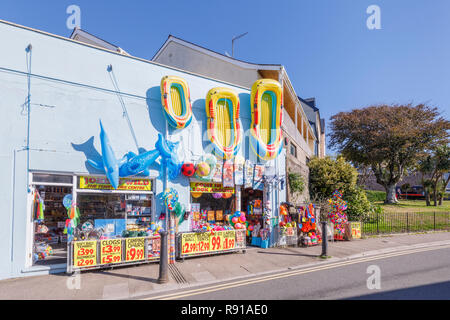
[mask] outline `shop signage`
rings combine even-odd
[[[75,267],[95,266],[97,263],[96,259],[97,255],[97,251],[96,249],[97,245],[97,241],[80,241],[74,242],[74,255],[73,262]]]
[[[350,222],[351,226],[352,234],[352,238],[355,239],[360,239],[361,237],[361,223],[359,222]]]
[[[101,264],[109,264],[120,263],[122,260],[122,243],[121,239],[112,239],[108,240],[102,240],[100,243],[100,258]]]
[[[79,188],[82,189],[108,190],[114,190],[113,186],[109,182],[109,180],[105,177],[80,176],[79,181]],[[152,191],[151,180],[149,179],[138,179],[120,178],[119,183],[117,190],[140,191]]]
[[[208,232],[206,233],[183,233],[181,236],[181,255],[193,255],[203,253],[214,252],[235,249],[235,230],[228,230],[226,231],[217,231],[213,233]]]
[[[191,192],[206,193],[230,193],[234,194],[235,191],[233,187],[223,187],[223,183],[215,183],[195,182],[191,182],[190,185]]]
[[[143,260],[145,259],[144,255],[145,247],[145,238],[141,237],[137,238],[127,238],[126,241],[126,261],[136,261]]]

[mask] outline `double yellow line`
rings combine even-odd
[[[209,287],[184,291],[175,293],[156,296],[142,299],[143,300],[169,300],[176,299],[223,290],[267,281],[314,272],[340,267],[355,264],[376,260],[399,256],[429,251],[450,248],[450,244],[441,246],[414,249],[398,252],[388,253],[366,258],[359,258],[354,260],[332,263],[320,266],[307,268],[294,271],[283,272],[280,274],[275,274],[228,283],[215,285]]]

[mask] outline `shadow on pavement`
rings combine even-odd
[[[313,257],[319,257],[319,255],[311,254],[292,253],[282,252],[275,252],[261,251],[257,251],[257,253],[266,254],[284,255],[298,256]]]
[[[99,271],[98,273],[107,275],[119,277],[128,279],[132,279],[142,281],[154,283],[158,283],[157,280],[152,278],[139,276],[133,275],[129,275],[125,274],[115,273],[107,271]]]
[[[450,300],[450,281],[444,282],[419,286],[408,288],[375,293],[361,296],[353,297],[344,300],[431,300]]]

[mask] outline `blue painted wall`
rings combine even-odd
[[[137,151],[112,80],[112,75],[106,68],[111,65],[130,118],[139,146],[148,150],[154,148],[158,132],[165,133],[165,122],[160,99],[160,79],[166,75],[176,75],[186,79],[190,88],[194,117],[190,126],[184,130],[169,130],[169,141],[180,141],[179,157],[190,161],[211,149],[206,136],[205,98],[208,90],[214,87],[231,87],[239,94],[241,105],[241,119],[244,130],[250,127],[250,94],[249,90],[129,57],[116,54],[38,32],[0,22],[0,42],[4,45],[0,53],[0,107],[1,111],[0,126],[1,141],[0,150],[1,182],[0,191],[0,279],[49,272],[43,268],[29,267],[30,259],[26,256],[27,248],[31,243],[31,218],[27,208],[27,153],[26,149],[28,115],[30,119],[30,140],[29,164],[30,170],[63,172],[81,174],[92,174],[96,173],[86,164],[87,156],[95,157],[96,151],[100,152],[99,131],[99,119],[101,119],[117,158],[129,151]],[[189,200],[189,180],[181,177],[167,185],[178,190],[181,202],[187,204]],[[255,160],[253,152],[248,147],[248,138],[244,138],[240,153],[243,157]],[[31,113],[27,114],[26,102],[28,94],[27,72],[31,65],[30,81]],[[284,174],[284,151],[277,161],[279,174]],[[156,195],[162,192],[162,182],[157,178],[155,187]],[[159,177],[158,166],[152,166],[151,177]],[[280,191],[278,201],[285,201],[285,191]],[[157,201],[156,213],[163,211],[161,203]],[[32,44],[31,56],[25,49]],[[185,224],[180,226],[180,231],[188,228]]]

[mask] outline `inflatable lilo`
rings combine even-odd
[[[161,80],[160,90],[161,92],[161,100],[165,114],[169,124],[173,127],[179,129],[187,127],[190,123],[192,119],[192,110],[189,89],[186,81],[180,77],[172,76],[164,76]]]
[[[281,85],[277,81],[270,79],[260,79],[253,84],[251,92],[251,103],[253,103],[252,112],[252,119],[250,139],[250,143],[257,156],[264,160],[271,160],[276,158],[282,149],[282,134],[281,130],[282,118],[282,90]]]
[[[240,103],[237,94],[230,88],[212,88],[207,94],[206,101],[206,113],[208,118],[207,127],[208,137],[214,145],[214,153],[221,158],[232,159],[237,153],[240,147],[242,137],[241,128],[239,117],[239,113]]]

